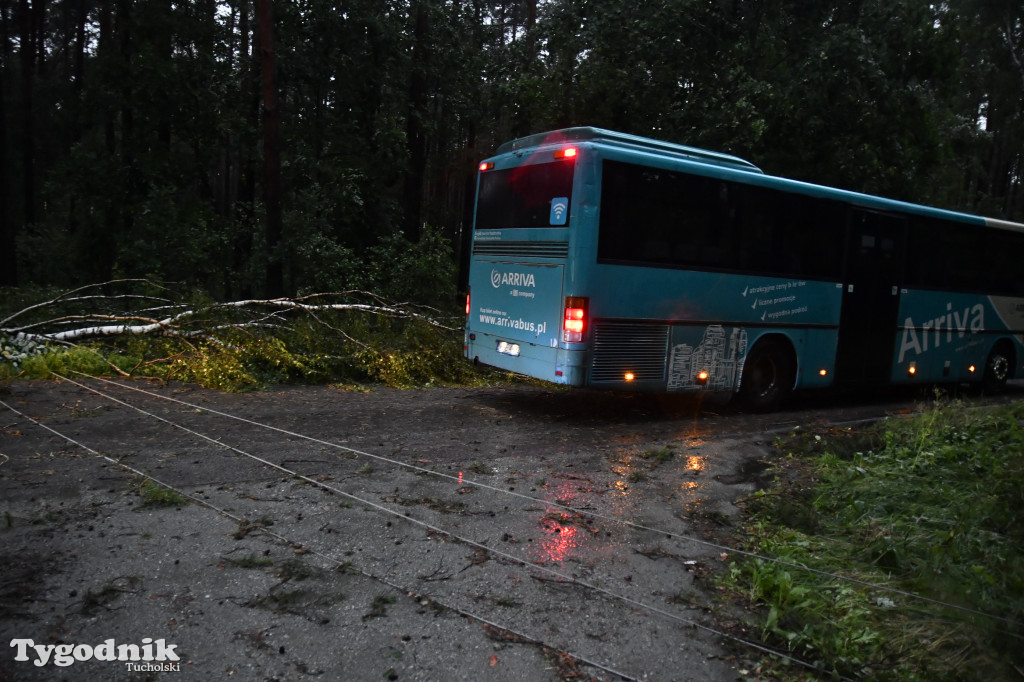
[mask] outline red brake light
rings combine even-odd
[[[558,150],[554,154],[554,159],[572,159],[577,156],[578,152],[577,148],[573,147],[568,147]]]
[[[489,170],[494,168],[494,162],[483,162],[479,164],[479,169],[481,172]]]
[[[565,303],[563,325],[563,341],[570,343],[578,343],[582,341],[586,327],[587,317],[588,299],[585,297],[565,297]]]
[[[467,289],[466,299],[466,303],[465,312],[467,316],[470,314],[470,300],[471,290]]]

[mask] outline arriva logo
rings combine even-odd
[[[491,275],[491,282],[493,287],[498,288],[503,285],[507,285],[521,287],[535,287],[535,279],[533,274],[513,272],[511,273],[492,270]]]
[[[902,362],[908,350],[915,355],[928,352],[931,339],[931,348],[938,348],[943,342],[943,337],[946,343],[952,342],[954,337],[960,338],[966,335],[968,331],[975,333],[985,331],[984,306],[980,303],[970,307],[965,307],[962,313],[952,310],[952,303],[947,303],[946,314],[924,322],[919,331],[912,317],[907,317],[904,323],[899,353],[898,362]]]

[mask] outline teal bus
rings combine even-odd
[[[976,381],[996,388],[1021,372],[1024,355],[1024,225],[931,208],[767,175],[754,165],[734,156],[596,128],[571,128],[529,136],[506,143],[479,165],[466,307],[465,356],[476,362],[564,385],[622,390],[671,392],[718,391],[735,393],[752,409],[774,409],[796,388]]]

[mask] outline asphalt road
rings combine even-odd
[[[325,387],[289,387],[238,396],[185,385],[85,382],[15,382],[0,387],[0,485],[2,582],[0,586],[0,680],[382,680],[734,680],[762,654],[747,644],[743,615],[721,597],[710,577],[729,562],[728,535],[739,514],[734,502],[760,486],[776,433],[912,411],[920,396],[888,396],[883,399],[803,397],[790,410],[771,415],[742,415],[720,400],[621,395],[528,388],[347,392]],[[122,644],[163,661],[111,660]]]

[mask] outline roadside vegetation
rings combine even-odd
[[[152,335],[93,338],[69,344],[14,338],[0,338],[5,355],[0,361],[0,380],[17,378],[36,379],[75,375],[150,377],[188,382],[225,391],[246,391],[280,383],[331,384],[360,391],[375,385],[409,388],[439,385],[470,385],[513,380],[504,373],[476,369],[462,357],[462,332],[442,326],[447,319],[390,318],[361,312],[298,312],[286,315],[287,323],[268,328],[238,326],[237,314],[207,318],[202,322],[220,329],[200,337]],[[199,315],[215,313],[215,305]]]
[[[741,548],[762,558],[737,554],[723,583],[731,592],[756,604],[761,639],[774,649],[815,666],[816,670],[772,657],[745,671],[749,679],[865,679],[902,681],[1019,680],[1024,677],[1024,403],[974,409],[941,400],[918,416],[890,419],[869,427],[813,434],[795,433],[779,442],[775,484],[747,499]]]
[[[300,320],[282,329],[224,330],[199,340],[153,336],[93,339],[71,345],[37,343],[19,358],[0,361],[0,380],[17,378],[38,379],[75,375],[151,377],[188,382],[225,391],[253,390],[268,385],[293,383],[332,384],[354,389],[383,385],[405,388],[439,385],[464,385],[505,379],[495,373],[476,371],[461,355],[461,334],[418,320],[364,320],[360,314],[320,315],[318,321]],[[354,341],[315,328],[321,325],[341,326],[359,335]]]

